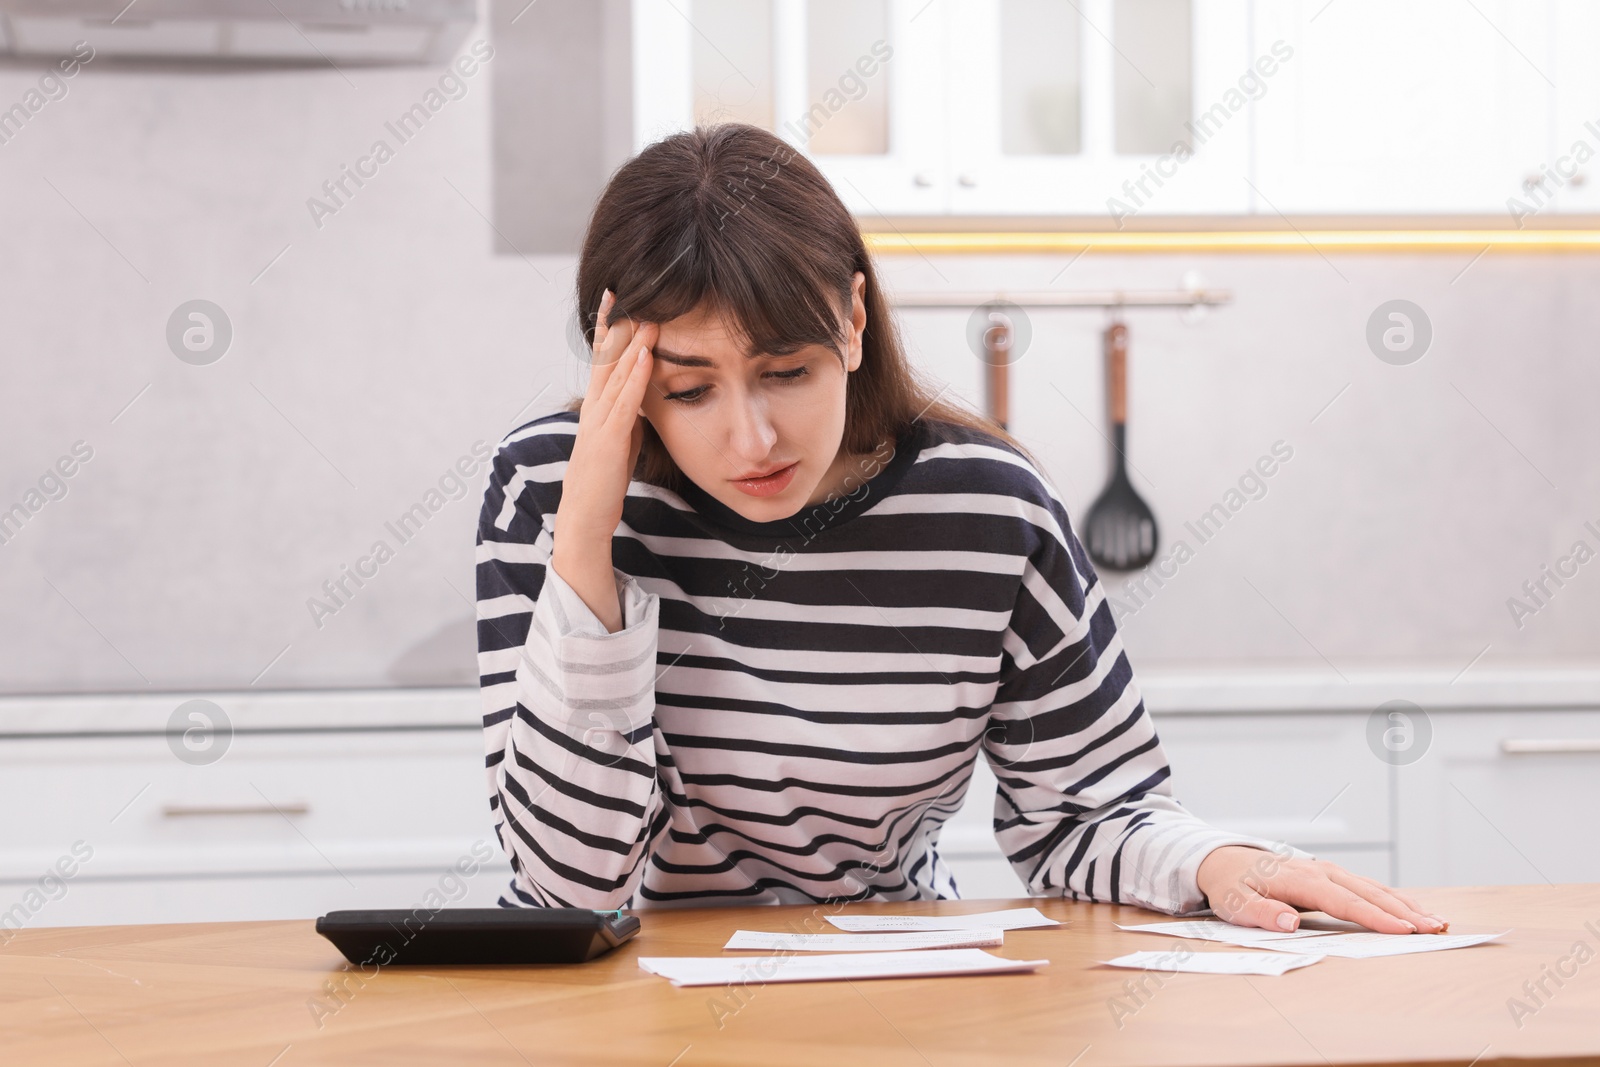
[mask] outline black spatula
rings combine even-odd
[[[1154,514],[1132,487],[1125,469],[1128,327],[1117,321],[1105,331],[1107,379],[1113,437],[1112,475],[1110,483],[1091,507],[1088,517],[1088,551],[1092,562],[1104,569],[1126,571],[1139,569],[1149,564],[1154,557],[1159,537]]]

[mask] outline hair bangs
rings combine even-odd
[[[844,312],[850,291],[849,274],[817,244],[788,242],[769,232],[763,212],[731,209],[728,203],[709,191],[624,268],[616,283],[612,322],[623,318],[662,323],[697,310],[718,316],[751,355],[792,353],[810,345],[823,345],[838,352],[845,332]]]

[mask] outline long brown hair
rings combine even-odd
[[[595,318],[605,288],[616,297],[607,325],[623,318],[664,323],[705,304],[738,328],[754,352],[784,354],[814,343],[830,346],[844,359],[841,313],[849,308],[853,273],[864,274],[867,319],[861,364],[848,380],[842,448],[849,454],[873,454],[885,439],[896,440],[916,419],[942,421],[998,437],[1043,468],[1013,436],[982,415],[943,399],[909,362],[857,223],[821,173],[807,158],[772,133],[748,124],[726,123],[676,133],[650,145],[616,171],[592,211],[577,270],[577,307],[586,342],[592,346]],[[635,478],[678,491],[684,476],[647,419]],[[573,398],[564,410],[580,410],[582,396]]]

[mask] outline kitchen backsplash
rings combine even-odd
[[[474,677],[472,565],[483,451],[515,424],[558,407],[583,384],[568,333],[573,258],[492,253],[488,83],[469,85],[329,215],[307,205],[435,80],[428,70],[363,71],[358,92],[336,72],[214,72],[195,93],[195,74],[90,70],[0,148],[7,255],[0,259],[0,313],[7,330],[0,373],[0,508],[28,511],[0,546],[0,676],[12,692],[472,684]],[[1334,253],[882,257],[883,280],[894,290],[1173,289],[1189,274],[1234,296],[1190,322],[1173,311],[1130,311],[1129,473],[1162,527],[1157,563],[1141,580],[1107,573],[1135,667],[1304,668],[1341,672],[1410,665],[1452,669],[1593,663],[1600,613],[1600,462],[1593,430],[1600,366],[1593,358],[1600,256]],[[1012,428],[1042,456],[1072,515],[1080,520],[1108,475],[1099,311],[1032,311],[1030,345],[1013,369]],[[980,407],[982,365],[965,343],[965,311],[914,309],[902,321],[919,366]],[[1433,331],[1425,356],[1405,366],[1380,359],[1367,340],[1373,312],[1396,298],[1420,306]],[[0,70],[0,101],[21,98],[38,72]]]

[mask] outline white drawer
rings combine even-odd
[[[947,855],[941,849],[941,857],[954,875],[961,899],[1000,899],[1025,897],[1029,895],[1015,870],[1002,854],[996,851],[991,855]]]
[[[309,919],[335,909],[446,907],[495,907],[500,894],[506,891],[512,873],[491,838],[483,839],[495,853],[494,861],[480,865],[466,864],[464,874],[454,868],[400,872],[347,871],[348,880],[336,874],[265,875],[181,878],[92,879],[86,876],[67,881],[65,893],[21,914],[14,909],[21,900],[14,887],[3,887],[18,898],[6,901],[11,919],[0,924],[0,946],[14,928],[29,928],[65,926]]]
[[[163,736],[0,739],[0,810],[9,814],[0,849],[0,880],[32,879],[78,846],[93,853],[81,866],[88,877],[274,872],[312,875],[434,867],[449,863],[482,837],[496,847],[484,779],[481,731],[470,727],[429,730],[237,732],[219,761],[192,766],[176,757]]]
[[[1600,711],[1531,711],[1453,711],[1432,713],[1432,745],[1423,759],[1398,769],[1400,804],[1400,877],[1409,885],[1470,885],[1536,883],[1600,883]]]
[[[1356,737],[1351,716],[1256,716],[1187,715],[1164,718],[1157,728],[1174,769],[1178,799],[1193,812],[1221,827],[1289,842],[1358,873],[1393,885],[1396,876],[1393,850],[1388,843],[1389,791],[1382,766],[1365,746],[1364,732]],[[939,854],[954,873],[963,898],[1006,898],[1026,895],[1023,885],[996,844],[992,830],[992,809],[996,783],[987,762],[980,756],[962,809],[946,823],[940,837]],[[1319,790],[1326,792],[1322,805],[1337,795],[1339,799],[1318,817],[1316,808],[1300,821],[1291,817],[1301,799]],[[1365,799],[1350,797],[1358,784],[1369,794]],[[1223,813],[1220,820],[1207,811]],[[1349,776],[1334,784],[1341,773]]]
[[[1392,841],[1390,767],[1367,746],[1367,716],[1360,714],[1186,714],[1157,715],[1157,729],[1172,769],[1171,790],[1185,807],[1218,828],[1284,841],[1319,855],[1331,849],[1387,848]]]
[[[1333,850],[1387,852],[1391,844],[1390,817],[1392,806],[1387,765],[1367,748],[1365,716],[1328,714],[1254,715],[1181,714],[1158,718],[1158,732],[1173,771],[1172,788],[1180,804],[1218,828],[1279,840],[1339,861]],[[962,809],[947,822],[940,839],[941,856],[981,859],[1000,855],[991,830],[995,778],[981,754]]]

